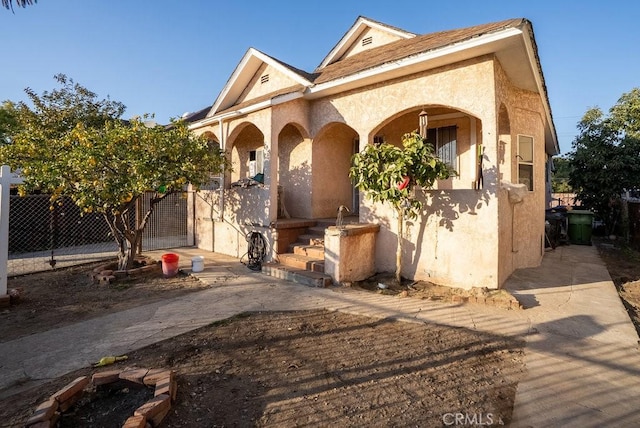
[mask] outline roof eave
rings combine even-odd
[[[298,83],[306,87],[312,85],[309,80],[285,66],[282,63],[259,51],[254,48],[250,48],[245,54],[216,100],[207,116],[211,117],[220,111],[229,108],[249,82],[262,63],[266,63],[291,78]],[[232,88],[241,88],[234,92]]]
[[[430,69],[462,60],[479,56],[484,54],[491,53],[492,49],[487,49],[491,44],[514,37],[521,37],[522,31],[517,28],[510,28],[499,32],[484,35],[465,41],[414,55],[374,67],[346,76],[315,85],[308,90],[307,97],[313,99],[345,90],[345,85],[350,89],[386,80],[391,72],[401,76],[412,74],[416,72]],[[457,56],[456,61],[451,61],[451,56]]]
[[[553,156],[560,153],[559,143],[552,115],[549,98],[539,57],[531,23],[526,20],[522,25],[526,27],[527,33],[527,37],[523,37],[529,58],[532,67],[535,67],[536,71],[534,74],[538,91],[543,99],[543,106],[545,110],[546,121],[545,132],[545,144],[547,153]]]

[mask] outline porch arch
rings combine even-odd
[[[237,126],[229,137],[226,147],[229,154],[232,168],[230,175],[230,181],[234,182],[250,176],[250,157],[254,156],[256,153],[264,150],[264,135],[257,126],[249,122],[246,122]],[[261,165],[257,165],[256,173],[259,170]],[[255,162],[259,164],[259,159]]]
[[[326,218],[335,217],[338,208],[342,205],[346,206],[353,214],[358,210],[356,193],[349,176],[352,155],[358,151],[358,133],[348,125],[338,122],[333,122],[324,126],[317,134],[312,143],[312,158],[313,162],[312,177],[312,213],[314,218]]]
[[[285,206],[290,216],[298,218],[312,218],[313,214],[312,209],[312,144],[304,129],[299,125],[292,122],[283,127],[278,136],[278,184],[281,188]]]
[[[422,110],[427,113],[429,136],[429,141],[436,145],[437,154],[454,168],[459,175],[452,178],[438,182],[438,189],[469,189],[474,188],[478,170],[477,157],[477,146],[482,143],[482,135],[481,131],[482,123],[480,119],[465,111],[452,106],[438,105],[420,105],[405,109],[394,114],[385,119],[371,131],[368,137],[370,143],[380,141],[401,147],[403,135],[414,131],[419,131],[419,117]],[[447,141],[441,140],[439,136],[443,136]]]
[[[205,131],[202,135],[207,139],[209,147],[212,150],[220,150],[221,146],[220,144],[220,140],[218,138],[214,133],[210,131]]]

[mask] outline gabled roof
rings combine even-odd
[[[415,37],[416,35],[396,27],[391,26],[362,16],[359,16],[351,27],[329,53],[323,60],[316,70],[316,72],[340,59],[344,54],[354,43],[363,32],[368,28],[373,28],[404,39],[409,39]]]
[[[245,54],[222,90],[212,107],[207,117],[210,117],[219,111],[224,110],[232,106],[238,99],[261,65],[266,64],[271,66],[283,73],[299,84],[305,87],[311,85],[312,77],[310,74],[298,69],[283,62],[275,59],[251,47]]]
[[[201,124],[229,115],[242,114],[301,97],[313,99],[338,93],[486,55],[495,55],[514,85],[523,89],[539,93],[543,97],[547,120],[546,133],[547,149],[548,153],[558,153],[559,149],[546,88],[531,24],[527,19],[519,18],[419,36],[360,16],[354,24],[322,62],[315,73],[307,73],[252,48],[247,51]],[[290,78],[294,82],[267,94],[262,94],[252,99],[242,100],[241,95],[263,64],[270,65]],[[390,35],[388,43],[359,51],[350,50],[368,28]]]
[[[517,27],[523,23],[524,19],[512,19],[498,22],[459,29],[427,34],[394,42],[360,53],[356,55],[331,64],[318,70],[318,77],[314,80],[315,84],[323,83],[368,69],[415,55],[469,40],[487,34],[499,31],[508,28]]]

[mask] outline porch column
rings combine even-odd
[[[279,156],[278,135],[271,126],[269,132],[264,133],[265,136],[270,135],[269,141],[265,141],[265,153],[264,164],[265,182],[269,187],[269,204],[267,208],[268,212],[268,217],[269,224],[273,223],[277,220],[278,214],[278,160]]]

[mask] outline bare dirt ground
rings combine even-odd
[[[640,336],[640,251],[629,246],[615,241],[611,241],[605,238],[598,238],[594,237],[594,244],[597,245],[599,252],[604,261],[626,309]]]
[[[169,427],[288,426],[443,426],[458,413],[474,419],[479,424],[498,426],[510,422],[517,383],[524,373],[522,341],[445,326],[374,319],[326,311],[309,312],[261,313],[243,314],[129,354],[129,359],[105,369],[130,367],[169,368],[177,371],[178,389],[177,400],[162,425]],[[168,280],[156,275],[125,283],[102,286],[88,282],[88,268],[75,268],[9,280],[9,287],[24,287],[21,302],[0,313],[0,336],[4,341],[152,301],[198,290],[204,285],[187,275]],[[148,399],[147,392],[132,387],[116,391],[109,395],[95,395],[67,413],[61,420],[61,426],[94,427],[120,426],[136,407]],[[25,391],[5,399],[0,407],[0,427],[22,426],[37,404],[80,375],[94,373],[100,369],[86,368],[54,380],[33,390]]]
[[[456,413],[475,418],[477,425],[496,426],[509,423],[517,384],[525,369],[522,362],[522,342],[458,328],[373,319],[332,312],[309,312],[261,313],[243,314],[129,354],[129,360],[105,369],[130,367],[169,368],[177,371],[178,397],[163,427],[272,426],[445,426]],[[0,312],[0,341],[6,341],[116,311],[202,289],[206,285],[184,274],[168,280],[156,274],[106,286],[91,283],[88,274],[92,266],[75,268],[9,279],[9,288],[23,287],[21,302]],[[92,396],[62,417],[60,427],[118,427],[134,409],[148,399],[152,391],[130,387]],[[616,242],[593,238],[632,319],[640,333],[640,252]],[[36,389],[22,392],[5,399],[0,407],[0,427],[22,426],[37,404],[78,376],[95,373],[99,369],[85,368],[54,380]],[[469,292],[425,283],[413,283],[396,288],[384,275],[353,285],[377,293],[440,301],[446,301]]]
[[[486,301],[490,301],[488,304],[499,308],[510,309],[514,307],[512,303],[518,303],[516,298],[507,291],[502,289],[494,290],[490,290],[486,288],[475,287],[468,290],[460,288],[450,287],[436,284],[426,281],[416,281],[404,280],[399,284],[395,279],[393,274],[386,273],[382,273],[366,280],[353,283],[352,287],[385,295],[408,297],[446,303],[455,302],[469,302],[476,298]]]
[[[22,290],[19,303],[7,309],[0,308],[0,342],[5,342],[27,335],[70,324],[114,312],[122,311],[133,307],[175,297],[191,292],[200,290],[208,286],[191,276],[180,274],[172,278],[162,278],[161,271],[133,279],[122,280],[110,285],[100,285],[92,282],[90,274],[93,268],[104,263],[93,264],[22,276],[8,279],[7,289],[18,288]]]

